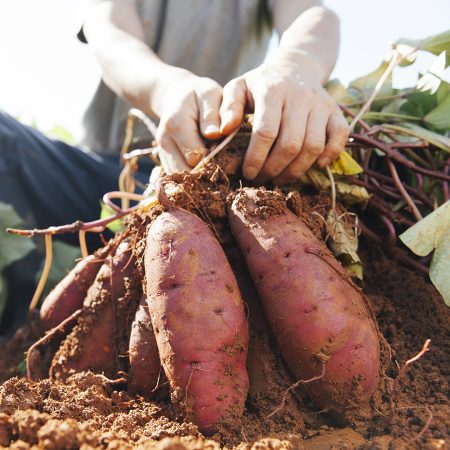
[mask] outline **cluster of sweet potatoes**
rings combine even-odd
[[[165,376],[170,385],[172,400],[181,406],[186,417],[196,423],[203,433],[213,433],[218,423],[242,415],[249,387],[246,365],[249,335],[245,304],[246,289],[239,285],[222,247],[210,226],[197,216],[175,204],[161,189],[159,193],[160,211],[149,220],[141,241],[145,250],[139,254],[133,251],[135,243],[132,232],[117,236],[103,249],[81,261],[49,295],[42,305],[41,318],[45,329],[51,330],[79,310],[75,323],[52,356],[50,376],[63,378],[74,371],[92,370],[113,378],[126,372],[127,389],[150,397]],[[367,402],[377,387],[380,368],[380,351],[378,331],[365,298],[321,240],[314,235],[301,219],[286,206],[286,198],[281,192],[243,187],[231,193],[225,203],[229,229],[247,266],[282,355],[293,376],[293,383],[303,380],[302,386],[319,407],[337,410]]]

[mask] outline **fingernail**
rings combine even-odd
[[[231,111],[228,111],[223,117],[220,129],[221,132],[228,126],[233,119],[234,115]]]
[[[205,135],[216,135],[220,134],[220,130],[218,126],[213,124],[211,124],[207,126],[204,132]]]
[[[251,167],[246,167],[243,171],[243,176],[249,180],[252,180],[257,176],[258,172],[257,168],[250,166]]]

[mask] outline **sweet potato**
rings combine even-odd
[[[268,319],[284,358],[296,379],[305,380],[318,377],[315,381],[304,384],[304,388],[315,402],[323,408],[340,409],[352,404],[368,401],[379,383],[380,353],[378,331],[369,311],[363,294],[353,283],[322,241],[318,240],[300,218],[287,209],[283,195],[279,193],[245,188],[236,195],[229,212],[229,219],[232,232],[244,256],[252,278],[255,283]]]
[[[40,313],[41,323],[44,330],[48,330],[55,327],[82,306],[88,290],[94,281],[96,276],[106,257],[112,250],[114,244],[110,244],[99,250],[94,254],[87,257],[78,262],[74,268],[60,281],[44,300],[40,309]]]
[[[125,352],[128,347],[128,332],[137,307],[142,294],[141,283],[128,242],[122,242],[114,255],[107,258],[99,271],[93,284],[89,289],[83,304],[83,308],[76,325],[72,331],[67,337],[54,357],[50,374],[60,378],[64,378],[73,371],[89,370],[112,377],[116,376],[118,370],[123,369],[119,356]]]
[[[157,385],[160,376],[161,366],[156,342],[146,299],[146,295],[142,296],[132,327],[129,342],[129,354],[130,366],[128,387],[130,391],[144,395],[150,395]]]
[[[153,221],[148,230],[144,264],[145,264],[147,299],[162,365],[171,386],[173,400],[180,401],[188,418],[198,425],[199,429],[206,434],[212,433],[218,421],[235,418],[241,415],[248,390],[248,378],[246,368],[246,359],[248,343],[248,330],[243,303],[236,281],[222,248],[206,224],[196,216],[184,210],[169,205],[166,200],[160,200],[167,209]]]

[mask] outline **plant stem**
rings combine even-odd
[[[350,125],[350,130],[353,130],[356,125],[363,115],[370,107],[376,96],[378,94],[387,78],[389,77],[392,71],[398,62],[398,54],[396,50],[392,51],[391,59],[388,66],[376,84],[371,94],[365,103],[360,110],[353,119]]]
[[[369,136],[355,133],[351,133],[351,137],[356,140],[373,146],[379,149],[394,160],[402,164],[408,168],[421,174],[430,176],[434,178],[444,179],[442,180],[450,181],[450,176],[440,172],[422,168],[423,167],[418,166],[412,162],[395,150],[390,147],[389,144],[383,142]]]
[[[409,207],[416,220],[419,221],[422,219],[422,215],[407,192],[399,178],[398,173],[396,169],[394,164],[390,158],[386,158],[386,162],[394,182],[397,188],[401,194],[403,198]]]

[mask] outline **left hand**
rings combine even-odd
[[[222,104],[220,110],[222,134],[229,134],[241,124],[246,106],[254,112],[253,132],[243,165],[243,175],[250,180],[256,179],[261,182],[272,179],[277,185],[295,181],[317,161],[319,166],[325,167],[337,158],[346,145],[349,134],[348,124],[335,101],[330,97],[320,83],[309,75],[303,75],[297,70],[285,67],[281,64],[265,64],[231,81],[224,87]]]

